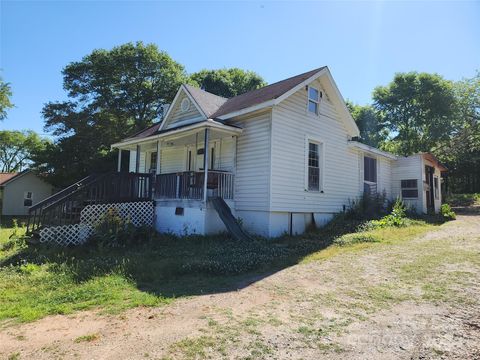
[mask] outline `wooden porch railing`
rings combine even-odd
[[[161,199],[181,199],[202,200],[204,197],[204,172],[197,172],[189,171],[187,172],[161,174],[156,176],[155,187],[155,197]],[[227,172],[208,170],[207,189],[208,195],[214,197],[220,197],[224,199],[234,199],[234,174]]]
[[[108,173],[102,174],[91,175],[85,178],[63,190],[29,208],[29,216],[27,226],[27,233],[31,234],[39,230],[41,227],[74,224],[79,222],[81,210],[87,205],[105,203],[114,203],[136,201],[144,201],[152,199],[152,187],[153,183],[151,174],[128,173]]]

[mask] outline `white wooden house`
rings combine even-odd
[[[327,67],[322,67],[229,99],[223,98],[188,85],[181,85],[163,121],[112,146],[119,149],[118,169],[138,173],[156,173],[154,191],[156,227],[161,232],[210,234],[225,231],[225,226],[209,199],[216,197],[223,198],[235,216],[247,231],[269,237],[274,237],[286,233],[302,233],[312,222],[320,227],[364,192],[385,192],[390,199],[400,197],[419,212],[438,211],[441,203],[441,171],[447,170],[430,154],[420,154],[408,157],[400,157],[357,142],[359,131]],[[129,169],[121,169],[122,156],[129,156]]]

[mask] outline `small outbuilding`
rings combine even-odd
[[[31,170],[26,170],[18,173],[0,173],[0,214],[3,216],[24,216],[28,215],[29,207],[50,196],[54,193],[55,188],[47,182],[40,176]]]

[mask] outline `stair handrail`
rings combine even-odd
[[[82,179],[62,190],[52,195],[30,207],[29,208],[29,213],[37,209],[49,206],[49,203],[54,203],[61,197],[66,195],[64,194],[69,194],[77,191],[81,187],[85,185],[84,182],[90,179],[93,179],[99,176],[96,174],[92,174]],[[48,204],[45,206],[43,205]]]
[[[95,174],[94,178],[90,181],[86,183],[80,184],[77,187],[77,188],[64,196],[55,200],[55,201],[45,206],[42,210],[43,211],[47,211],[52,207],[57,206],[63,203],[83,190],[87,189],[90,185],[94,184],[102,180],[106,177],[112,175],[112,173],[106,173],[102,174]]]

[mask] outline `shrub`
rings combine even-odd
[[[456,215],[454,211],[452,209],[449,204],[442,204],[441,207],[440,212],[442,216],[445,220],[454,220],[456,219]]]
[[[121,217],[116,209],[111,208],[100,218],[95,227],[94,234],[89,241],[90,243],[94,243],[102,247],[110,247],[132,245],[141,243],[150,240],[154,231],[151,227],[145,226],[135,227],[131,222],[129,218],[125,219]]]
[[[385,191],[380,194],[371,195],[365,192],[357,201],[351,201],[346,212],[347,218],[351,219],[362,220],[377,218],[381,217],[386,211],[387,199]]]
[[[375,236],[371,234],[365,233],[355,233],[351,234],[347,234],[342,236],[335,239],[334,239],[333,243],[340,246],[344,246],[351,245],[359,243],[372,242],[379,242],[380,240]]]
[[[406,212],[407,210],[405,205],[400,198],[397,198],[393,205],[391,213],[378,220],[373,220],[367,223],[363,228],[363,230],[370,230],[378,228],[393,227],[403,227],[409,225],[409,220],[406,216]]]

